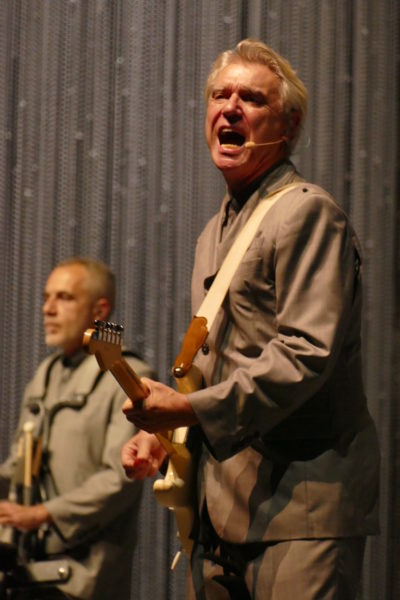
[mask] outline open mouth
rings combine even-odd
[[[245,141],[245,137],[239,133],[231,129],[227,128],[222,128],[218,135],[219,141],[222,146],[226,148],[237,148],[242,147]]]

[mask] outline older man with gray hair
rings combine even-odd
[[[188,581],[187,599],[292,600],[293,594],[302,599],[356,599],[366,536],[377,532],[377,508],[379,453],[375,428],[367,408],[361,373],[361,263],[359,243],[346,215],[326,190],[303,179],[289,159],[306,115],[307,90],[287,61],[263,43],[246,39],[217,59],[206,84],[206,137],[213,162],[226,179],[227,192],[218,214],[210,221],[198,239],[192,281],[193,331],[206,328],[206,337],[200,340],[195,362],[203,377],[204,388],[186,393],[146,379],[147,397],[138,405],[128,399],[123,407],[128,418],[143,430],[123,448],[122,461],[129,475],[144,477],[160,465],[166,455],[154,433],[183,426],[190,427],[189,440],[197,455],[197,521],[192,531],[191,576]],[[211,325],[209,321],[213,282],[224,269],[227,254],[264,201],[269,203],[244,251],[244,255],[228,282],[228,291]]]

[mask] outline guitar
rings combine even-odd
[[[42,455],[42,439],[34,437],[34,422],[26,421],[23,426],[21,434],[18,439],[16,458],[16,463],[11,477],[8,498],[10,502],[29,506],[35,503],[35,483],[39,474]],[[35,532],[22,532],[10,525],[0,525],[0,572],[2,567],[9,569],[14,568],[17,564],[17,559],[30,560],[35,555],[38,544]]]
[[[156,480],[153,485],[153,491],[157,500],[174,512],[177,524],[179,541],[185,553],[190,557],[193,545],[193,541],[190,536],[194,520],[193,498],[195,493],[193,482],[193,464],[191,455],[185,444],[187,439],[188,427],[182,427],[171,431],[162,432],[155,434],[159,441],[168,454],[169,460],[165,478]],[[95,355],[101,371],[110,371],[132,402],[139,401],[146,397],[146,391],[140,379],[124,358],[122,354],[122,340],[123,326],[116,324],[97,320],[94,327],[85,331],[83,337],[83,346],[88,353]],[[194,367],[187,369],[187,360],[179,360],[176,364],[173,371],[177,382],[178,390],[183,393],[188,393],[201,387],[201,373]],[[179,557],[179,553],[174,559],[171,569],[175,566]]]

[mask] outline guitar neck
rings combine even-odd
[[[145,398],[147,394],[139,377],[126,361],[121,357],[119,360],[115,361],[110,370],[114,377],[130,399],[134,402]],[[169,455],[173,455],[176,451],[169,438],[171,437],[168,431],[164,431],[155,434],[161,444]]]
[[[115,362],[110,369],[111,372],[127,395],[132,401],[143,399],[146,397],[146,391],[139,377],[125,360],[122,358]]]

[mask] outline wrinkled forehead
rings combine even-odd
[[[282,82],[280,78],[269,66],[259,63],[252,63],[240,61],[229,64],[219,71],[210,86],[208,100],[220,94],[226,97],[235,92],[240,96],[244,97],[259,97],[278,110],[283,109],[282,92]]]

